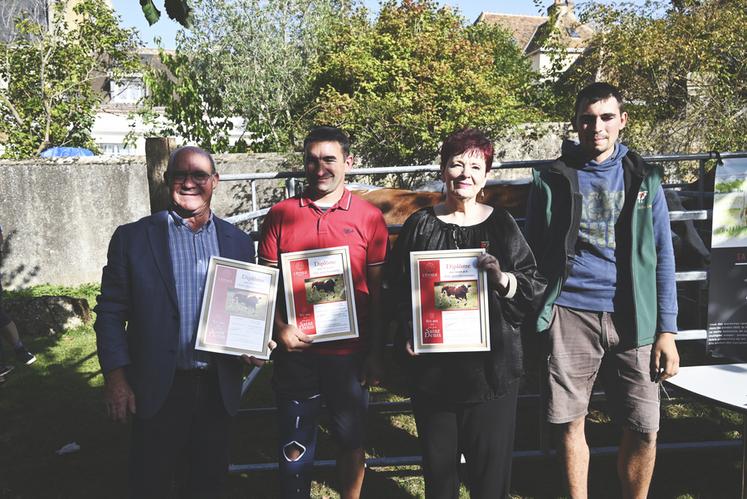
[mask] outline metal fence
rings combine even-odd
[[[664,188],[680,190],[681,196],[696,197],[699,210],[670,211],[670,222],[675,223],[690,221],[706,221],[712,219],[712,210],[704,210],[704,198],[713,194],[704,191],[707,162],[725,159],[747,158],[747,151],[740,152],[656,155],[643,157],[651,163],[698,161],[697,189],[693,191],[681,191],[680,189],[691,184],[674,183],[666,184]],[[258,219],[265,215],[270,208],[258,208],[256,182],[270,180],[285,179],[285,196],[290,197],[295,195],[299,187],[298,179],[304,178],[304,172],[269,172],[223,175],[219,178],[223,182],[250,181],[252,197],[252,211],[225,218],[232,223],[252,221],[255,242],[258,228]],[[398,175],[410,173],[437,173],[441,170],[438,165],[410,166],[366,168],[352,169],[347,176],[390,174]],[[741,446],[740,441],[709,441],[705,442],[659,443],[656,447],[661,451],[673,451],[720,449],[735,449]],[[365,464],[369,467],[421,464],[421,456],[402,456],[367,459]],[[530,459],[545,458],[552,455],[546,433],[539,431],[540,449],[514,452],[514,459]],[[494,169],[541,168],[550,164],[554,160],[531,160],[499,162]],[[277,463],[258,463],[254,464],[230,464],[230,472],[235,473],[277,470]],[[677,282],[705,282],[708,278],[707,268],[675,273]],[[410,411],[409,401],[372,403],[371,410]],[[706,340],[706,329],[692,329],[678,332],[677,341]],[[241,415],[250,417],[275,412],[273,407],[240,410]],[[260,371],[256,368],[249,373],[242,386],[242,395],[246,393]],[[519,404],[537,404],[540,398],[539,394],[527,394],[520,397]],[[592,455],[609,455],[617,452],[617,447],[591,448]],[[334,460],[316,460],[314,467],[331,467],[335,465]],[[389,226],[390,233],[397,233],[401,226]],[[599,398],[601,394],[595,393],[594,397]],[[702,307],[702,303],[697,303],[698,308]]]

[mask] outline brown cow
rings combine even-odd
[[[458,286],[442,286],[441,293],[447,297],[453,297],[457,300],[462,300],[467,301],[467,297],[468,291],[471,285],[462,285]]]
[[[378,207],[382,212],[387,225],[401,225],[411,214],[420,209],[438,204],[443,198],[442,192],[412,191],[402,189],[382,188],[383,189],[353,190],[353,194],[357,195]],[[496,207],[504,208],[516,218],[521,218],[525,216],[527,200],[530,183],[498,183],[490,182],[484,189],[485,197],[477,199],[481,202]]]
[[[311,286],[313,290],[315,290],[329,294],[334,294],[335,290],[335,284],[336,284],[334,279],[328,279],[324,281],[317,281],[313,282]]]
[[[352,192],[380,208],[388,225],[401,225],[414,211],[437,204],[444,198],[442,192],[422,191],[412,191],[400,189],[383,188],[379,189],[359,189]],[[707,267],[710,262],[709,250],[696,229],[693,221],[676,222],[672,225],[676,262],[678,270],[691,269],[701,269]],[[508,183],[492,180],[484,189],[485,197],[478,200],[491,206],[504,208],[513,216],[520,219],[525,217],[530,183]],[[676,191],[666,191],[667,204],[672,211],[684,209]],[[711,170],[706,177],[706,190],[713,187],[713,174]],[[696,183],[689,185],[689,190],[695,190]],[[390,236],[391,242],[395,240],[397,236]],[[686,198],[684,210],[688,208]]]
[[[243,305],[243,306],[247,307],[250,311],[254,312],[256,311],[256,307],[260,300],[260,298],[256,296],[246,296],[242,294],[236,294],[233,299],[234,303]]]
[[[385,189],[361,189],[352,192],[380,208],[388,225],[401,225],[413,212],[425,207],[435,205],[443,199],[442,192],[423,192],[384,188]],[[673,222],[672,229],[677,271],[708,268],[710,262],[709,240],[711,220],[703,223],[700,232],[694,222],[690,221]],[[504,208],[516,218],[525,218],[527,201],[530,184],[501,183],[490,183],[485,189],[485,197],[481,202]],[[680,325],[686,328],[705,328],[704,319],[708,314],[695,306],[693,296],[702,292],[700,282],[680,284]],[[699,209],[711,209],[713,198],[706,195],[701,208],[696,197],[688,197],[686,193],[698,190],[698,182],[693,182],[688,185],[681,186],[685,192],[665,191],[668,206],[671,211]],[[704,190],[706,194],[713,192],[715,169],[711,169],[704,178]],[[694,287],[699,289],[687,291],[685,287]],[[686,317],[690,312],[699,318]],[[392,243],[396,236],[390,236]]]

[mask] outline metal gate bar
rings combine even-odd
[[[747,158],[747,151],[740,152],[662,155],[647,156],[643,158],[650,162],[695,160],[699,162],[698,193],[682,192],[687,196],[697,196],[700,210],[670,212],[670,222],[707,220],[712,218],[712,210],[703,210],[704,196],[711,193],[703,193],[706,161],[733,158]],[[256,236],[256,219],[266,214],[269,209],[257,210],[255,180],[286,179],[286,196],[291,197],[297,192],[297,179],[305,177],[303,172],[271,172],[269,173],[237,174],[221,176],[220,181],[251,181],[252,193],[252,212],[237,215],[227,220],[233,223],[248,220],[253,221]],[[657,443],[658,452],[709,451],[742,449],[742,443],[736,440],[669,443]],[[353,169],[348,175],[396,174],[441,171],[438,165]],[[419,465],[422,460],[421,456],[378,457],[365,460],[368,467]],[[541,450],[513,451],[514,460],[528,460],[547,459],[555,454],[540,431]],[[257,464],[230,465],[229,472],[234,473],[277,470],[277,463],[261,463]],[[707,270],[676,272],[677,282],[707,281]],[[372,403],[371,407],[378,410],[399,411],[409,411],[409,399],[404,401]],[[548,165],[553,160],[531,161],[499,162],[496,168],[524,168]],[[679,331],[677,341],[706,340],[706,330]],[[618,446],[590,448],[591,454],[596,457],[617,454]],[[276,410],[273,406],[240,410],[241,415],[258,415],[269,414]],[[242,395],[247,391],[260,372],[260,368],[254,368],[243,382]],[[539,394],[525,394],[518,399],[522,405],[539,400]],[[314,468],[328,468],[336,465],[335,460],[319,460],[314,462]],[[390,233],[397,234],[402,225],[389,227]],[[600,397],[601,393],[595,393],[594,398]],[[747,430],[747,417],[743,425]]]
[[[742,442],[738,440],[687,442],[675,443],[657,443],[657,453],[670,453],[692,451],[721,451],[726,450],[735,452],[742,449]],[[415,455],[411,456],[383,457],[366,459],[365,463],[367,468],[397,466],[404,466],[419,465],[423,462],[421,456]],[[274,462],[253,464],[229,465],[229,473],[241,473],[267,471],[278,471],[278,464]],[[545,452],[541,450],[519,450],[512,453],[514,461],[527,461],[554,458],[556,453],[552,450]],[[592,457],[612,456],[617,454],[619,447],[615,446],[589,448]],[[336,460],[314,460],[314,469],[332,468],[336,466]]]

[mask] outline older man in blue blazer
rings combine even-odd
[[[110,242],[107,265],[103,269],[101,292],[97,299],[95,328],[99,359],[105,378],[105,401],[110,418],[123,422],[132,419],[132,438],[130,456],[130,497],[168,497],[173,481],[177,482],[179,497],[215,497],[220,495],[227,471],[230,423],[238,408],[241,388],[242,364],[246,362],[259,363],[253,359],[196,351],[194,345],[209,260],[213,255],[246,261],[254,260],[254,248],[250,237],[213,214],[210,208],[211,198],[219,180],[213,159],[206,151],[196,147],[181,147],[171,155],[165,176],[171,199],[170,209],[117,228]]]

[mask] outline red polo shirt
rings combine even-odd
[[[350,257],[360,338],[323,343],[312,345],[313,352],[342,355],[364,350],[368,321],[368,304],[367,267],[385,264],[388,246],[388,231],[381,212],[378,208],[345,189],[342,197],[336,204],[324,211],[303,194],[282,201],[272,207],[263,222],[259,247],[259,258],[277,265],[283,253],[341,246],[348,246]]]

